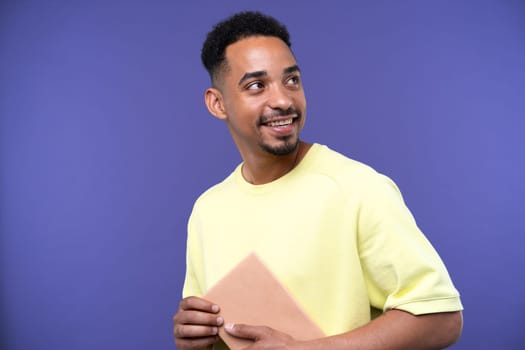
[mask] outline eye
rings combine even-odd
[[[285,81],[285,85],[290,86],[298,86],[300,83],[300,77],[296,75],[290,77]]]
[[[261,82],[257,81],[255,82],[253,82],[247,85],[246,88],[248,90],[259,90],[263,88],[264,88],[264,86]]]

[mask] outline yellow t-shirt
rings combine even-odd
[[[201,296],[249,253],[255,252],[273,272],[327,336],[342,333],[367,323],[374,317],[374,310],[400,309],[416,314],[455,311],[462,309],[460,299],[438,254],[420,231],[394,183],[389,179],[363,164],[345,157],[323,145],[314,144],[300,163],[288,174],[270,183],[262,185],[251,185],[243,179],[240,165],[222,182],[202,194],[196,202],[188,224],[187,267],[183,296]]]

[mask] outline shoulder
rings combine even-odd
[[[222,202],[226,196],[231,196],[232,191],[235,187],[235,180],[236,172],[240,170],[240,165],[222,181],[210,187],[199,195],[195,201],[194,205],[194,209],[200,207],[214,205],[218,202]]]
[[[306,159],[305,166],[305,171],[318,176],[324,177],[326,181],[331,181],[338,187],[345,192],[351,191],[353,194],[374,191],[385,187],[393,188],[397,193],[398,189],[394,182],[388,177],[378,172],[369,165],[348,157],[324,145],[315,144],[311,149],[310,157]]]

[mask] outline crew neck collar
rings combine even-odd
[[[310,160],[313,156],[322,146],[316,143],[313,143],[309,150],[308,150],[304,156],[294,168],[284,175],[273,181],[263,184],[254,185],[245,180],[242,174],[242,167],[244,162],[240,163],[234,171],[234,175],[236,183],[244,189],[249,191],[256,192],[265,192],[274,188],[281,186],[287,182],[294,178],[294,176],[310,163]]]

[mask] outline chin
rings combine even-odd
[[[282,156],[290,154],[294,152],[297,148],[299,143],[299,139],[296,139],[292,140],[285,140],[274,145],[271,145],[263,143],[262,142],[261,146],[265,151],[271,154],[278,156]]]

